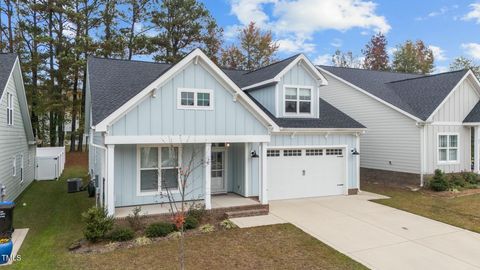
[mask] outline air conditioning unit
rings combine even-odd
[[[82,183],[82,179],[80,178],[72,178],[67,180],[68,193],[72,193],[81,191]]]

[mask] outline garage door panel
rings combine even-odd
[[[279,156],[268,157],[268,185],[269,199],[273,200],[334,195],[344,194],[345,176],[345,156],[325,155],[325,151],[320,155],[305,156],[306,150],[303,148],[301,156],[284,156],[282,151]]]

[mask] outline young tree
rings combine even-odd
[[[471,69],[475,75],[480,81],[480,65],[476,65],[473,60],[467,58],[462,56],[455,59],[454,60],[450,65],[450,70],[452,71],[468,69]]]
[[[215,38],[209,35],[208,28],[215,24],[211,24],[214,20],[209,11],[205,8],[204,4],[195,0],[164,0],[161,4],[159,10],[154,12],[152,21],[159,33],[152,39],[153,47],[154,59],[159,62],[174,63],[179,61],[190,51],[195,47],[201,47],[205,40]]]
[[[433,52],[425,45],[423,41],[418,40],[414,43],[408,39],[403,45],[398,46],[394,54],[393,67],[392,65],[393,70],[399,72],[412,73],[427,74],[432,72],[434,67],[434,59]]]
[[[361,61],[356,57],[355,57],[351,51],[346,52],[342,52],[338,48],[332,56],[332,64],[337,67],[359,68],[363,67],[362,66]]]
[[[275,54],[279,47],[277,43],[273,39],[271,31],[263,31],[252,22],[250,24],[240,31],[238,39],[241,44],[228,47],[222,51],[221,60],[222,60],[221,65],[232,68],[240,68],[248,70],[253,70],[270,64],[275,61]],[[232,53],[234,55],[228,55]]]
[[[387,47],[387,42],[386,37],[381,33],[372,36],[369,42],[366,44],[364,49],[361,50],[364,56],[364,61],[363,66],[365,69],[376,70],[389,70],[389,58],[386,47]]]

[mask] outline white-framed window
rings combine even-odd
[[[458,152],[459,146],[459,135],[456,133],[438,133],[438,163],[455,163],[459,162],[459,156]]]
[[[267,157],[279,157],[280,155],[280,150],[276,150],[270,149],[268,150],[267,151]]]
[[[312,97],[313,93],[313,87],[307,86],[296,86],[284,85],[284,113],[287,115],[313,115],[313,101]]]
[[[12,159],[12,176],[16,176],[16,158],[15,155]]]
[[[302,150],[300,149],[286,149],[288,150],[283,150],[283,156],[301,156],[302,154]]]
[[[177,109],[187,109],[208,110],[213,110],[214,106],[213,90],[209,89],[196,89],[178,88],[177,95]]]
[[[306,149],[306,156],[319,156],[323,155],[323,149]]]
[[[341,156],[343,153],[343,149],[339,148],[334,148],[336,149],[326,149],[326,153],[327,157],[329,155]]]
[[[181,158],[181,147],[177,146],[139,146],[137,151],[138,161],[137,188],[137,194],[141,196],[148,195],[156,195],[163,191],[177,192],[180,186],[180,177],[179,173]]]
[[[13,94],[12,94],[8,92],[6,93],[7,105],[7,125],[13,125],[14,118],[13,118],[14,113],[14,109]]]

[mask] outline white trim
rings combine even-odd
[[[186,110],[214,110],[214,93],[213,89],[187,88],[177,88],[177,109]],[[184,92],[189,92],[194,94],[194,105],[190,106],[181,104],[181,94]],[[198,93],[205,93],[209,94],[209,106],[198,106]]]
[[[223,153],[222,162],[223,162],[222,166],[223,166],[222,170],[223,172],[222,176],[223,180],[223,185],[222,190],[216,191],[214,192],[210,191],[212,195],[213,194],[222,194],[227,193],[228,186],[227,188],[228,177],[227,172],[228,172],[227,168],[228,164],[228,152],[226,146],[224,147],[211,147],[211,153],[218,152]]]
[[[14,95],[8,91],[6,93],[6,99],[7,103],[6,107],[7,111],[6,118],[7,116],[7,126],[14,126]]]
[[[471,70],[469,70],[459,81],[455,86],[443,100],[429,116],[427,119],[427,121],[431,121],[433,117],[448,100],[453,94],[456,90],[460,88],[460,84],[469,76],[471,76],[475,78],[474,80],[477,84],[477,95],[479,95],[480,97],[480,93],[478,89],[480,88],[480,84]]]
[[[241,88],[241,89],[245,91],[251,89],[263,86],[264,85],[275,83],[277,83],[281,80],[273,78],[271,79],[270,79],[257,83]]]
[[[244,158],[245,166],[244,170],[245,178],[245,196],[248,197],[250,196],[249,173],[249,153],[249,143],[244,143]]]
[[[293,117],[306,118],[310,118],[314,116],[313,108],[314,104],[314,95],[313,90],[314,92],[314,88],[313,86],[303,85],[285,85],[287,84],[283,85],[282,98],[282,104],[283,108],[282,115],[285,117]],[[285,104],[287,100],[285,96],[286,96],[286,88],[295,88],[296,90],[296,100],[295,100],[297,108],[297,112],[295,113],[290,112],[286,112],[286,106]],[[310,90],[310,99],[309,101],[305,100],[300,100],[300,90],[301,88]],[[304,113],[300,112],[300,102],[303,102],[310,102],[310,113]],[[294,100],[290,100],[288,101],[292,101]]]
[[[279,129],[273,120],[250,99],[226,74],[217,66],[199,49],[195,49],[167,71],[153,82],[151,83],[136,95],[125,103],[111,114],[104,119],[94,127],[97,132],[107,132],[108,126],[127,113],[132,108],[143,100],[152,91],[161,87],[170,79],[174,76],[197,57],[205,62],[213,71],[216,74],[239,96],[244,100],[246,104],[254,110],[258,116],[259,116],[275,130]]]
[[[438,132],[436,138],[437,136],[437,145],[436,149],[437,155],[437,164],[440,165],[445,165],[460,164],[460,137],[459,133],[453,132]],[[447,147],[442,147],[442,149],[446,149],[447,151],[447,160],[445,161],[441,161],[439,152],[440,148],[440,136],[447,136]],[[457,151],[457,160],[449,160],[449,150],[451,150],[452,149],[456,149]],[[457,136],[457,147],[450,147],[450,136]]]
[[[7,91],[6,90],[8,85],[8,81],[13,78],[13,73],[18,60],[18,56],[17,56],[13,66],[7,79],[7,83],[5,85],[4,89],[2,89],[3,91],[1,96],[0,97],[0,103],[3,99],[3,97]],[[22,81],[23,83],[23,80]]]
[[[359,133],[364,133],[368,129],[366,128],[281,128],[280,131],[274,132],[271,133],[274,134],[278,134],[293,133],[297,134],[306,133],[304,134],[313,133],[324,133],[328,134],[333,133],[350,133],[355,134],[361,132]]]
[[[275,87],[275,117],[279,117],[280,114],[279,113],[280,106],[279,105],[279,99],[280,101],[279,94],[279,84],[276,84]]]
[[[115,145],[107,145],[107,149],[106,153],[107,159],[106,164],[107,162],[107,208],[108,214],[113,216],[115,213],[115,204],[114,183],[114,151]]]
[[[465,124],[461,122],[445,122],[437,121],[439,122],[434,122],[426,123],[426,125],[435,126],[464,126]]]
[[[149,136],[111,136],[107,135],[105,138],[105,144],[166,144],[171,143],[175,144],[196,143],[222,143],[227,142],[231,143],[254,142],[270,142],[270,135],[202,135],[198,136],[194,135],[191,136],[187,135],[171,135]]]
[[[425,164],[426,164],[425,159],[426,152],[425,149],[425,135],[426,129],[425,125],[421,125],[423,126],[420,126],[420,186],[423,186],[424,184]]]
[[[261,146],[261,162],[259,167],[261,168],[261,177],[260,181],[261,183],[260,198],[259,198],[261,203],[265,205],[268,204],[268,189],[267,160],[267,143],[261,143],[260,148]]]
[[[205,146],[205,154],[204,158],[205,166],[205,170],[204,174],[205,178],[205,209],[209,210],[212,208],[211,201],[211,143],[206,143]]]
[[[358,191],[360,191],[360,184],[361,186],[360,175],[361,171],[360,170],[360,162],[361,154],[360,139],[360,134],[357,134],[356,139],[356,146],[357,152],[359,152],[360,154],[356,156],[356,170],[357,176],[356,178]],[[347,191],[348,193],[348,190]]]
[[[20,154],[20,184],[23,184],[25,176],[24,173],[25,175],[24,166],[24,154]]]
[[[466,122],[468,123],[463,123],[464,126],[476,126],[480,125],[480,122]]]
[[[16,165],[16,156],[14,155],[12,159],[12,170],[13,168],[12,175],[14,177],[16,177],[17,166]]]
[[[479,126],[475,126],[477,127],[474,127],[474,150],[474,172],[479,173],[480,171],[480,153],[479,148],[480,144],[480,136],[479,131],[480,133],[480,128]]]
[[[175,169],[175,167],[178,169],[182,166],[182,158],[183,150],[182,145],[170,144],[154,144],[156,145],[148,144],[137,144],[137,151],[136,182],[136,196],[140,197],[147,196],[154,196],[158,195],[165,194],[165,190],[162,190],[161,183],[162,185],[162,169]],[[157,148],[157,168],[143,168],[152,170],[156,169],[158,173],[157,184],[157,191],[151,191],[141,192],[141,164],[140,166],[141,159],[141,153],[140,149],[143,147]],[[178,148],[177,166],[169,167],[162,167],[162,161],[161,150],[166,147],[174,147]],[[177,177],[178,189],[176,190],[170,190],[171,193],[178,193],[181,186],[180,175],[179,173]]]
[[[351,87],[376,100],[381,103],[397,111],[418,122],[424,122],[424,121],[417,117],[389,103],[373,95],[361,88],[337,76],[333,74],[318,66],[317,67],[318,69],[332,77]]]

